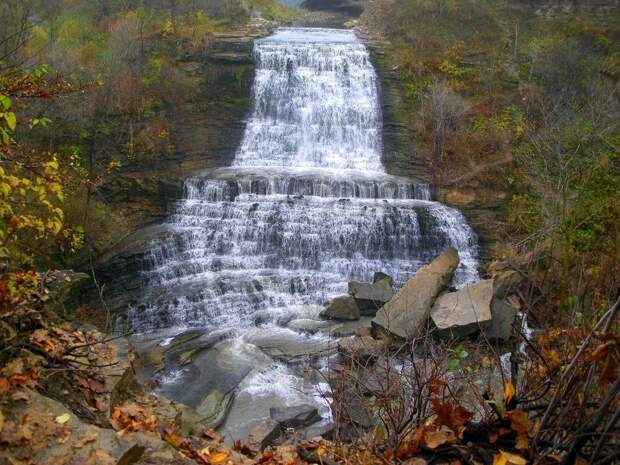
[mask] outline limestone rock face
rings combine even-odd
[[[379,327],[391,334],[403,339],[410,339],[419,335],[427,320],[436,297],[450,281],[459,263],[458,253],[454,248],[449,248],[431,263],[421,268],[413,277],[409,279],[398,293],[380,309],[373,321],[373,327]]]
[[[360,310],[354,297],[348,295],[335,298],[326,309],[323,310],[320,314],[321,317],[339,320],[358,320],[360,317]]]
[[[463,337],[487,328],[491,325],[492,315],[491,308],[493,297],[493,280],[484,280],[476,284],[461,289],[455,292],[447,293],[439,296],[432,307],[431,318],[439,330],[442,337]]]

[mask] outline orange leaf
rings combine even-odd
[[[218,442],[222,442],[224,441],[224,437],[223,436],[212,429],[205,427],[202,431],[202,433],[204,437]]]
[[[457,439],[453,432],[447,429],[443,428],[444,429],[432,430],[427,430],[424,435],[424,441],[426,446],[431,449],[434,449],[448,442]]]
[[[516,393],[515,386],[511,383],[506,383],[504,390],[504,402],[506,405],[510,403],[514,397]]]
[[[10,385],[7,379],[5,378],[0,378],[0,395],[3,395],[7,393],[10,389]]]
[[[212,464],[217,464],[226,461],[230,455],[226,452],[219,452],[209,456],[208,459]]]
[[[499,453],[494,455],[493,465],[527,465],[527,460],[521,456],[500,450]]]

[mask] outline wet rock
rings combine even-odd
[[[506,341],[511,337],[513,324],[517,315],[519,308],[515,306],[511,303],[505,300],[499,299],[494,299],[491,307],[492,319],[490,327],[485,332],[487,338],[494,341]]]
[[[374,316],[380,308],[392,298],[394,294],[389,277],[378,280],[374,283],[349,282],[348,289],[349,294],[354,297],[361,315],[368,316]]]
[[[330,325],[330,323],[326,321],[322,320],[316,320],[301,318],[303,319],[297,319],[290,321],[287,325],[287,327],[295,331],[308,333],[313,334],[317,333],[318,331]]]
[[[481,330],[487,329],[491,324],[492,315],[491,310],[491,304],[493,297],[493,280],[484,280],[476,284],[461,289],[455,292],[446,293],[438,297],[433,306],[430,314],[433,321],[439,330],[440,336],[446,338],[463,337]]]
[[[282,361],[289,362],[330,351],[335,349],[335,341],[328,341],[323,339],[310,336],[304,337],[294,331],[287,328],[278,328],[264,329],[258,328],[246,336],[248,342],[261,348],[264,352],[272,357]]]
[[[279,423],[279,424],[283,429],[290,428],[296,428],[309,426],[321,420],[323,418],[318,414],[317,407],[310,405],[305,404],[301,405],[288,407],[275,407],[270,409],[270,417]]]
[[[365,316],[356,321],[346,321],[340,322],[325,328],[321,332],[329,334],[332,337],[345,337],[355,335],[364,335],[369,334],[372,322],[372,317],[368,316]]]
[[[378,357],[382,352],[386,346],[384,341],[375,339],[370,336],[354,336],[341,339],[338,342],[338,348],[340,353],[346,358],[350,360],[365,361]]]
[[[380,331],[384,331],[403,339],[410,339],[419,335],[427,321],[432,306],[438,294],[446,287],[459,263],[458,252],[453,248],[449,248],[431,263],[421,268],[413,277],[409,279],[398,293],[380,309],[373,321],[373,327]]]
[[[329,306],[320,313],[321,317],[339,320],[359,320],[360,316],[360,310],[356,301],[356,299],[348,295],[346,296],[336,297],[330,304]]]
[[[224,392],[218,389],[214,389],[205,398],[196,408],[196,412],[200,418],[199,422],[212,428],[216,428],[220,426],[225,419],[227,414],[230,409],[234,395],[233,391]]]

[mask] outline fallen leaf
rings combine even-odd
[[[204,437],[218,442],[222,442],[224,441],[224,437],[223,436],[212,429],[205,427],[202,431],[202,433]]]
[[[218,452],[208,457],[209,462],[216,464],[226,461],[230,455],[226,452]]]
[[[15,401],[29,401],[30,399],[28,395],[23,391],[18,391],[14,393],[13,393],[11,397],[12,400]]]
[[[0,378],[0,395],[3,395],[7,393],[10,389],[10,385],[7,379],[5,378]]]
[[[58,438],[58,443],[60,444],[64,444],[68,440],[71,435],[71,430],[72,429],[64,427]]]
[[[60,415],[55,418],[56,423],[60,424],[64,424],[68,422],[69,421],[71,417],[69,413],[65,413]]]
[[[87,444],[96,440],[99,434],[95,431],[89,431],[91,432],[87,432],[78,439],[72,446],[74,448],[80,448]]]
[[[527,460],[521,456],[500,450],[499,453],[494,455],[493,465],[527,465]]]
[[[4,417],[1,411],[0,412],[0,433],[1,433],[4,427]]]
[[[426,446],[431,449],[434,449],[448,442],[456,439],[456,437],[452,431],[445,428],[434,430],[429,430],[425,431],[424,436],[424,441]]]
[[[403,461],[403,465],[426,465],[427,463],[428,462],[424,459],[419,457],[416,457],[409,459],[404,462]]]
[[[511,383],[506,383],[504,390],[504,401],[505,405],[509,404],[515,396],[516,392],[514,385]]]

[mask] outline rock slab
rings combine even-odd
[[[491,308],[493,297],[494,280],[484,280],[456,291],[440,295],[435,302],[431,311],[431,317],[438,329],[441,336],[446,338],[455,337],[464,337],[475,332],[489,328],[491,324],[492,316]]]
[[[373,320],[374,329],[380,328],[391,334],[403,339],[410,339],[419,336],[429,316],[433,304],[437,296],[446,286],[450,281],[459,263],[458,252],[453,248],[449,248],[432,262],[419,270],[413,277],[409,279],[398,293],[378,311],[376,316]]]
[[[394,293],[388,277],[384,279],[380,279],[372,283],[350,282],[348,286],[348,292],[355,300],[359,308],[360,314],[364,316],[375,316],[378,310],[394,296]]]

